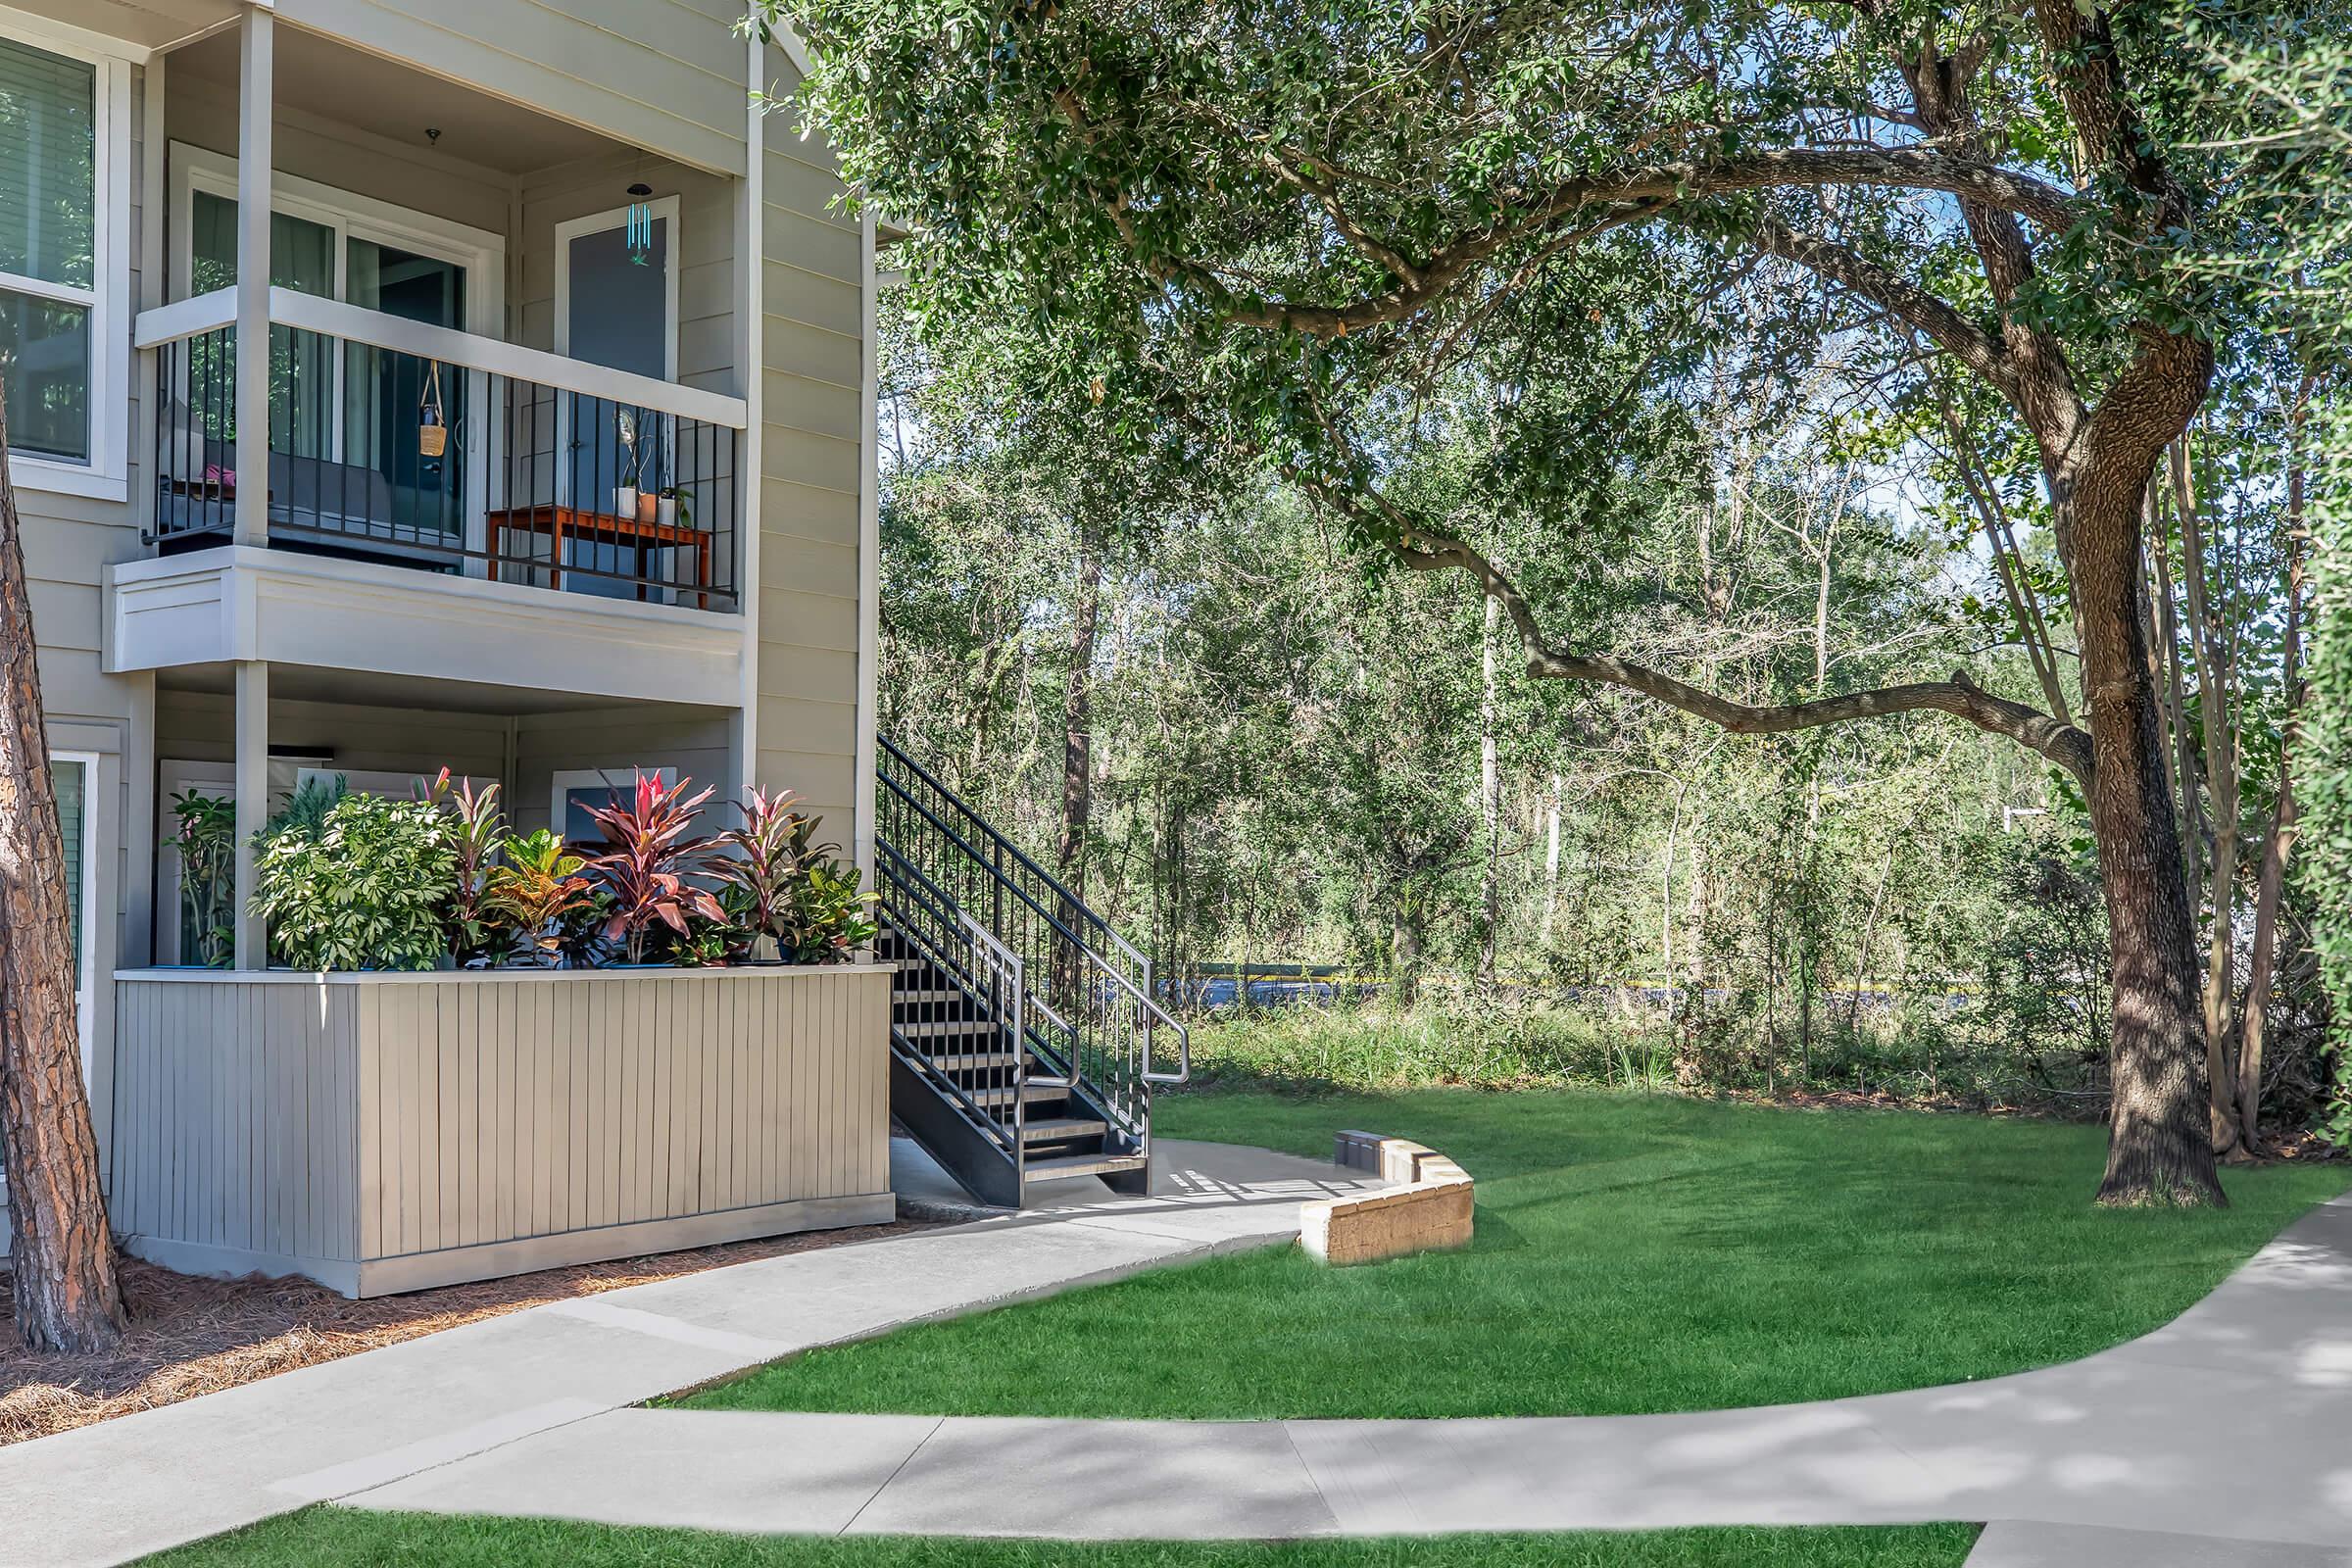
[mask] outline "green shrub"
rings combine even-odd
[[[265,829],[257,847],[257,890],[251,909],[269,923],[271,948],[289,964],[305,970],[431,969],[447,953],[444,915],[454,891],[455,858],[438,808],[427,803],[347,794],[318,809],[319,800],[297,797],[297,808]]]

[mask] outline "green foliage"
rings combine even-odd
[[[856,866],[820,854],[804,859],[780,915],[776,933],[781,953],[789,962],[827,963],[847,961],[858,950],[870,946],[879,929],[870,911],[877,895],[859,890],[860,872]]]
[[[2308,885],[2316,904],[2315,935],[2333,1010],[2328,1101],[2328,1128],[2337,1143],[2352,1147],[2352,1038],[2347,1038],[2346,1019],[2352,1019],[2352,400],[2339,380],[2314,421],[2319,482],[2311,521],[2312,642],[2309,697],[2302,739],[2309,752],[2308,822],[2302,848]]]
[[[721,899],[728,920],[751,937],[769,936],[783,944],[785,921],[808,861],[832,850],[834,845],[811,846],[816,819],[795,808],[797,798],[787,790],[772,795],[755,786],[744,800],[742,824],[717,836],[715,846],[734,853],[712,858],[710,869],[723,885]]]
[[[179,857],[181,922],[187,956],[200,965],[226,969],[234,960],[235,802],[189,789],[173,797],[170,807],[176,828],[167,843]]]
[[[440,810],[427,803],[387,801],[364,794],[346,794],[319,808],[331,794],[323,789],[299,795],[295,804],[264,832],[257,846],[257,888],[252,911],[267,920],[272,947],[288,964],[303,970],[431,969],[447,955],[444,913],[454,886],[455,858]]]

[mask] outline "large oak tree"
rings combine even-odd
[[[2035,750],[2082,786],[2100,851],[2114,980],[2112,1136],[2103,1201],[2220,1201],[2207,1111],[2194,918],[2153,688],[2143,582],[2143,512],[2156,463],[2203,403],[2215,368],[2205,299],[2176,261],[2206,201],[2196,160],[2167,115],[2198,68],[2196,7],[2107,8],[2084,0],[1936,6],[1883,0],[1789,5],[1725,0],[1263,3],[1250,0],[804,0],[786,8],[817,58],[804,103],[857,183],[909,233],[902,258],[934,331],[1006,330],[1030,347],[1007,360],[1006,395],[1209,467],[1243,452],[1284,470],[1406,566],[1469,572],[1509,617],[1532,676],[1627,687],[1742,734],[1785,732],[1894,712],[1938,710]],[[1707,350],[1708,300],[1726,275],[1762,264],[1804,277],[1769,323],[1795,363],[1826,329],[1877,333],[1896,376],[1915,343],[1986,387],[2036,453],[2081,651],[2079,719],[1990,693],[1967,675],[1754,707],[1583,642],[1480,536],[1481,519],[1419,508],[1398,467],[1428,408],[1472,387],[1502,433],[1485,478],[1497,508],[1578,538],[1580,491],[1600,483],[1628,438],[1609,411]]]

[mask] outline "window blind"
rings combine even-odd
[[[96,210],[96,68],[0,37],[0,270],[81,290],[95,288],[94,220]]]

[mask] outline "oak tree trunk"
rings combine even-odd
[[[6,668],[0,699],[0,1158],[4,1158],[13,1240],[14,1311],[20,1335],[30,1348],[87,1354],[115,1346],[127,1322],[114,1266],[114,1248],[80,1061],[74,955],[63,845],[52,781],[18,514],[8,467],[6,411],[0,404],[0,638]]]
[[[2109,924],[2113,1005],[2111,1131],[2108,1163],[2097,1198],[2108,1204],[2223,1202],[2212,1142],[2194,927],[2168,770],[2164,732],[2145,641],[2141,578],[2141,510],[2160,443],[2136,431],[2104,440],[2096,429],[2083,433],[2079,458],[2059,466],[2050,478],[2056,520],[2070,540],[2085,699],[2097,764],[2089,803]]]

